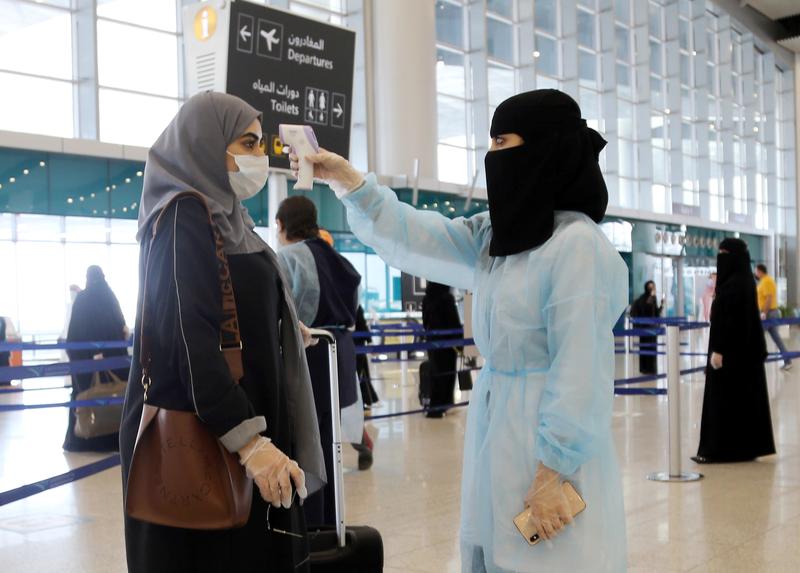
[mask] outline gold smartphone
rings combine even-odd
[[[530,545],[535,545],[542,539],[529,519],[529,509],[524,510],[514,518],[514,523],[520,533]],[[570,506],[571,511],[573,518],[586,509],[586,503],[570,482],[562,482],[562,488]]]

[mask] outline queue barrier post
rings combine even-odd
[[[625,378],[629,378],[631,376],[630,372],[631,368],[631,345],[632,337],[626,334],[624,337],[624,368]],[[627,333],[632,329],[632,323],[630,315],[626,314],[624,320],[624,328]]]
[[[669,434],[668,451],[668,472],[653,472],[646,477],[651,481],[672,482],[690,482],[702,479],[703,475],[696,472],[683,472],[682,465],[681,429],[680,423],[681,419],[680,410],[681,405],[680,388],[681,375],[680,368],[680,324],[666,324],[667,375],[668,425]]]

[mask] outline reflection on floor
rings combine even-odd
[[[773,364],[768,367],[778,454],[755,463],[701,467],[707,478],[690,484],[653,483],[644,478],[648,472],[666,469],[667,405],[665,397],[631,396],[616,398],[613,425],[624,479],[630,571],[659,573],[672,571],[774,573],[800,571],[800,381],[796,372],[783,373]],[[357,472],[355,451],[346,448],[347,522],[377,526],[385,540],[387,572],[447,572],[460,570],[457,539],[461,450],[466,414],[462,408],[441,420],[428,420],[418,415],[377,421],[368,425],[376,444],[375,466],[368,472]],[[70,572],[109,573],[125,571],[119,469],[115,469],[0,508],[0,569],[4,572]],[[64,409],[0,413],[0,491],[56,474],[100,458],[92,455],[63,453],[60,448],[66,421]],[[374,414],[417,408],[415,364],[386,363],[375,369],[378,390],[383,401]],[[684,461],[687,467],[697,469],[688,459],[695,452],[702,402],[703,376],[685,378],[682,388]],[[67,393],[64,389],[0,396],[0,403],[62,401]],[[625,376],[624,361],[619,361],[617,378]]]

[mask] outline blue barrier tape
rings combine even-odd
[[[356,354],[385,354],[399,352],[450,348],[458,346],[470,346],[474,345],[474,339],[454,339],[452,340],[445,340],[414,343],[383,345],[374,345],[367,347],[356,348]]]
[[[667,395],[667,390],[663,388],[615,388],[613,392],[617,395]]]
[[[627,352],[623,350],[615,350],[615,354],[619,355],[623,355],[627,354],[645,356],[653,356],[666,355],[666,352],[652,351],[645,350],[643,351],[635,350],[631,350]]]
[[[388,414],[365,416],[364,419],[365,421],[385,419],[397,417],[401,417],[411,415],[429,412],[435,412],[442,411],[454,408],[467,406],[470,402],[467,401],[453,404],[418,409],[409,411],[399,412]]]
[[[52,386],[37,388],[24,388],[20,387],[4,388],[0,388],[0,397],[4,394],[8,394],[25,392],[61,390],[66,389],[72,389],[71,383],[70,385]]]
[[[0,380],[16,380],[45,377],[65,376],[75,374],[91,373],[101,371],[122,369],[130,367],[131,361],[130,357],[120,356],[94,360],[90,359],[56,363],[37,366],[0,367]]]
[[[118,453],[93,463],[74,469],[63,474],[42,480],[0,493],[0,507],[5,505],[60,486],[65,485],[115,467],[120,464],[120,457]]]
[[[665,334],[665,330],[662,328],[655,329],[632,329],[614,330],[612,334],[616,337],[624,337],[659,336]]]
[[[27,343],[23,342],[7,343],[0,344],[0,352],[18,351],[62,350],[91,350],[128,348],[133,345],[132,340],[125,341],[121,340],[119,341],[79,342],[69,342],[49,343],[45,344],[39,343]]]
[[[616,380],[614,382],[615,386],[620,386],[650,382],[666,378],[666,374],[657,374],[653,375],[644,375],[640,376]]]
[[[373,331],[365,331],[353,332],[353,339],[370,339],[374,337],[388,337],[411,336],[419,337],[438,336],[458,336],[464,333],[463,329],[447,329],[445,330],[432,330],[428,331],[416,330],[395,330]]]
[[[80,400],[54,403],[32,404],[12,404],[0,405],[0,413],[6,412],[37,409],[43,409],[59,407],[76,408],[81,407],[102,406],[119,405],[124,402],[124,398],[118,397],[116,398],[104,398],[88,400]]]

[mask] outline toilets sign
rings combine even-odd
[[[231,2],[228,66],[226,91],[242,98],[264,113],[263,132],[268,138],[272,164],[277,167],[288,167],[288,158],[282,152],[278,137],[278,125],[284,123],[312,125],[321,146],[347,157],[349,153],[355,38],[353,31],[302,17],[283,11],[243,1]]]
[[[288,168],[288,158],[278,137],[278,124],[307,124],[313,127],[320,146],[347,157],[349,153],[355,45],[355,32],[283,11],[245,1],[239,0],[226,3],[204,2],[183,7],[184,24],[193,28],[194,34],[185,36],[187,79],[190,93],[211,89],[236,95],[263,112],[263,133],[267,139],[271,166]]]

